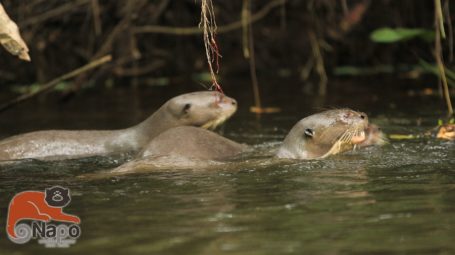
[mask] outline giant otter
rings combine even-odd
[[[236,101],[220,93],[212,91],[204,91],[185,94],[170,99],[146,120],[132,127],[119,130],[56,130],[38,131],[14,136],[0,141],[0,160],[8,160],[30,158],[52,159],[71,158],[139,151],[152,139],[164,131],[174,127],[188,125],[196,126],[204,128],[214,128],[232,115],[237,109]]]
[[[127,173],[149,168],[176,168],[205,167],[209,165],[214,165],[238,155],[246,150],[247,146],[239,144],[209,131],[194,127],[178,127],[167,130],[158,136],[145,146],[143,151],[138,154],[138,158],[111,171],[111,173]],[[347,109],[335,109],[326,111],[309,116],[299,121],[291,130],[278,150],[275,156],[279,158],[294,159],[320,159],[335,154],[350,150],[355,146],[365,141],[366,137],[365,132],[368,126],[368,118],[366,114]]]

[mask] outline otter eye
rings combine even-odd
[[[305,129],[304,133],[305,137],[312,138],[314,134],[314,131],[311,129]]]
[[[191,107],[191,104],[187,103],[188,104],[185,104],[182,110],[183,113],[187,113]]]

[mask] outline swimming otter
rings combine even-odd
[[[215,165],[221,161],[229,159],[245,151],[249,147],[237,143],[209,131],[194,127],[177,127],[165,131],[150,142],[138,156],[138,158],[111,171],[111,173],[125,173],[137,171],[146,168],[157,168],[170,167],[174,168],[205,167],[209,165]],[[290,131],[276,154],[277,158],[298,159],[320,159],[328,156],[350,150],[356,145],[365,141],[365,130],[368,126],[368,118],[366,114],[347,109],[327,110],[307,117],[297,123]]]
[[[6,160],[30,158],[52,159],[71,158],[139,151],[152,139],[164,131],[174,127],[187,125],[198,126],[204,128],[214,128],[222,123],[236,111],[237,107],[236,101],[218,92],[210,91],[187,93],[169,100],[147,119],[135,126],[119,130],[58,130],[38,131],[14,136],[0,141],[0,160]]]

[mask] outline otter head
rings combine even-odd
[[[48,205],[54,207],[63,207],[67,205],[71,201],[69,193],[69,190],[59,186],[53,186],[55,187],[47,188],[45,190],[45,200]]]
[[[330,110],[309,116],[299,121],[291,130],[285,139],[277,154],[278,157],[283,158],[306,159],[313,159],[322,158],[345,151],[352,149],[355,145],[365,141],[365,130],[368,125],[368,118],[366,114],[348,109],[337,109],[335,110]]]
[[[196,92],[185,94],[175,97],[168,101],[167,106],[168,109],[175,118],[178,119],[181,125],[196,126],[209,129],[213,129],[224,122],[227,119],[233,115],[237,109],[237,101],[225,95],[215,91],[205,91],[203,92]]]

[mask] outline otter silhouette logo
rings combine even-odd
[[[38,243],[43,244],[49,248],[60,247],[58,248],[68,247],[76,242],[81,233],[81,229],[79,225],[81,222],[80,218],[74,215],[67,214],[63,212],[63,208],[67,206],[71,201],[70,190],[59,186],[55,186],[50,188],[45,189],[45,192],[35,191],[26,191],[16,194],[11,201],[9,206],[6,231],[9,238],[12,242],[19,244],[24,244],[28,242],[32,239],[38,239]],[[52,224],[55,222],[60,222],[60,225]]]

